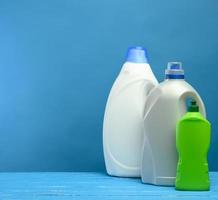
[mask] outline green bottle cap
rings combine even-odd
[[[194,99],[193,101],[192,99],[191,104],[188,108],[188,112],[199,112],[199,108],[196,101]]]

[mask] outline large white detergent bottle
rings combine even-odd
[[[146,49],[139,47],[133,47],[128,50],[126,61],[122,67],[121,71],[114,84],[110,92],[105,111],[103,129],[103,139],[104,155],[107,173],[114,176],[129,177],[140,177],[142,148],[143,142],[143,117],[144,105],[145,105],[147,96],[152,88],[158,83],[148,63]]]
[[[159,185],[173,186],[175,184],[176,170],[178,158],[176,147],[176,122],[186,113],[186,103],[188,98],[194,98],[199,106],[201,112],[205,117],[205,107],[199,95],[193,87],[184,81],[184,72],[180,62],[170,62],[166,71],[166,80],[153,89],[149,95],[145,106],[144,123],[145,132],[144,147],[142,158],[142,165],[141,176],[144,183]]]

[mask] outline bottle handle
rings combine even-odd
[[[196,92],[188,92],[184,93],[182,96],[181,94],[180,101],[180,108],[182,109],[180,109],[182,113],[180,114],[184,115],[187,112],[186,109],[187,111],[186,106],[186,100],[187,98],[191,98],[195,100],[196,101],[198,106],[199,106],[199,111],[206,119],[206,111],[205,106],[202,99],[201,99],[200,95]]]

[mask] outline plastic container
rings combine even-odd
[[[105,111],[103,127],[103,139],[104,155],[107,173],[114,176],[129,177],[139,177],[141,168],[141,160],[143,140],[143,112],[146,99],[151,89],[158,83],[148,63],[146,49],[139,47],[133,47],[128,50],[126,61],[122,67],[121,71],[114,84],[110,92]]]
[[[146,102],[145,107],[144,120],[145,132],[144,147],[142,161],[142,169],[141,174],[143,182],[158,185],[162,185],[171,186],[175,185],[176,169],[178,159],[176,147],[176,123],[186,112],[186,100],[191,97],[197,101],[201,112],[205,117],[205,107],[199,95],[193,87],[184,80],[184,72],[181,63],[177,62],[168,63],[168,67],[165,72],[166,76],[166,80],[153,89],[149,95]]]
[[[210,184],[208,170],[207,154],[209,149],[210,143],[210,123],[199,113],[199,109],[195,101],[192,101],[187,113],[181,118],[177,124],[176,143],[177,148],[179,155],[179,159],[177,167],[176,184],[176,190],[210,190]]]

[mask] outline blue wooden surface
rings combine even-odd
[[[218,172],[214,172],[210,173],[211,183],[211,191],[207,192],[185,192],[177,191],[172,187],[161,187],[150,185],[146,185],[141,183],[140,179],[120,178],[110,177],[103,173],[87,172],[83,173],[69,172],[60,172],[55,173],[51,172],[46,172],[42,173],[0,173],[0,200],[10,200],[14,199],[19,200],[30,200],[34,199],[39,200],[56,200],[81,199],[85,200],[88,199],[93,200],[99,199],[104,200],[108,199],[110,200],[115,199],[122,200],[126,199],[131,200],[164,199],[162,200],[179,199],[186,199],[190,200],[195,199],[201,200],[202,199],[218,199]]]

